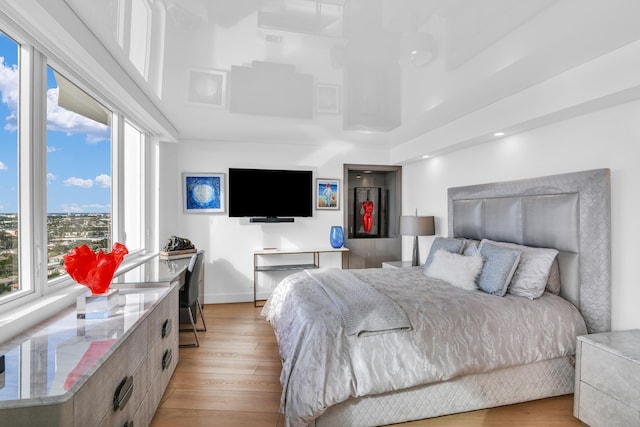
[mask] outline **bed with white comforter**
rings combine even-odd
[[[281,409],[285,414],[287,426],[307,426],[327,408],[350,398],[403,389],[419,385],[448,380],[460,376],[575,354],[576,336],[587,332],[584,320],[576,308],[563,298],[547,293],[535,300],[507,294],[503,297],[488,294],[479,290],[461,289],[443,281],[427,277],[420,266],[411,269],[319,270],[301,272],[287,277],[279,284],[263,309],[263,314],[274,327],[283,364],[281,379],[283,386]],[[399,306],[408,318],[409,329],[393,325],[385,330],[381,319],[375,319],[381,331],[361,329],[347,333],[339,307],[319,281],[341,281],[341,276],[364,283]],[[367,324],[370,313],[361,313],[362,324]],[[360,293],[355,295],[357,303],[367,306]]]

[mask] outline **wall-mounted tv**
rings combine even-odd
[[[250,217],[252,222],[292,222],[294,217],[311,217],[313,212],[313,196],[312,171],[304,170],[282,170],[229,168],[228,207],[230,217]]]

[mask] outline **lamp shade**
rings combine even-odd
[[[407,236],[423,236],[434,235],[435,233],[434,216],[401,216],[399,224],[399,234]]]

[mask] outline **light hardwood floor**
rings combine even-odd
[[[205,305],[204,313],[209,331],[200,333],[201,348],[180,348],[179,362],[152,422],[151,427],[174,427],[178,426],[199,427],[280,427],[284,425],[282,417],[278,412],[281,387],[279,382],[280,366],[276,343],[271,327],[260,315],[260,308],[255,308],[252,303]],[[520,404],[447,416],[401,424],[404,427],[543,427],[578,427],[582,424],[572,416],[573,395],[569,395]],[[193,341],[193,334],[182,332],[180,336],[181,343]]]

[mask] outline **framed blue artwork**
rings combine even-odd
[[[225,213],[225,174],[221,173],[183,173],[182,177],[184,213]]]

